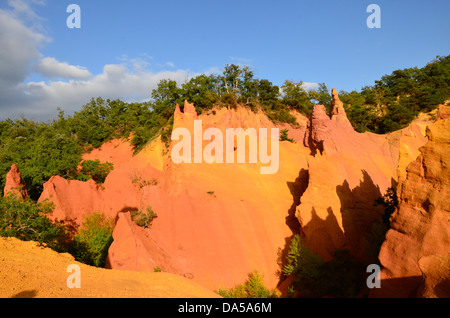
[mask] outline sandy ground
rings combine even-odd
[[[189,279],[168,273],[141,272],[110,270],[88,266],[75,261],[71,255],[58,253],[48,248],[41,246],[35,242],[24,242],[14,238],[0,238],[0,298],[29,298],[33,297],[42,298],[137,298],[208,298],[219,297],[216,293],[206,289]],[[67,272],[67,267],[72,264],[79,265],[81,288],[68,288],[67,279],[76,272],[72,271]]]

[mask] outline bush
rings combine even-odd
[[[370,229],[365,236],[365,240],[368,258],[371,263],[379,263],[378,256],[382,245],[385,239],[385,236],[390,227],[390,217],[395,211],[399,203],[395,188],[390,187],[383,196],[376,199],[374,203],[374,206],[382,205],[384,209],[384,213],[381,220],[377,221],[372,224]]]
[[[76,260],[86,264],[98,267],[104,267],[105,265],[108,250],[113,241],[112,233],[113,231],[113,220],[110,218],[105,216],[100,212],[98,212],[84,217],[83,223],[77,233],[73,238],[72,253]]]
[[[95,182],[99,184],[103,184],[106,178],[110,172],[114,169],[114,165],[112,163],[106,162],[102,164],[98,159],[94,160],[86,160],[81,163],[81,168],[82,168],[78,177],[79,180],[86,181],[92,178]]]
[[[288,131],[290,130],[286,129],[282,129],[284,130],[281,130],[280,141],[288,141],[293,143],[294,141],[294,140],[288,137]]]
[[[141,211],[135,211],[131,212],[131,217],[134,222],[139,226],[146,228],[151,226],[153,219],[157,217],[157,215],[152,209],[150,206],[147,206],[146,211],[146,213],[145,213]]]
[[[270,120],[275,123],[287,123],[294,127],[295,128],[299,127],[299,125],[296,120],[297,119],[286,110],[285,109],[275,110],[271,110],[266,108],[265,111]]]
[[[15,237],[24,241],[36,241],[58,251],[64,251],[64,236],[65,232],[63,228],[53,224],[45,215],[52,212],[54,208],[53,204],[47,201],[37,203],[28,198],[24,200],[14,195],[10,195],[6,197],[0,197],[0,236],[5,237]]]
[[[317,279],[320,275],[320,267],[322,266],[323,262],[322,258],[319,255],[315,254],[305,246],[302,240],[299,235],[295,235],[290,245],[290,248],[287,257],[287,263],[282,270],[283,274],[287,275],[295,274],[296,278],[304,284],[308,281]]]
[[[233,288],[229,289],[220,289],[217,293],[225,298],[276,298],[276,294],[274,290],[270,290],[265,287],[263,281],[263,275],[261,275],[256,271],[248,274],[248,278],[245,283],[238,285]]]
[[[363,287],[364,267],[353,259],[347,250],[336,250],[333,259],[325,263],[320,256],[314,253],[306,247],[300,237],[296,234],[291,243],[287,258],[287,263],[282,270],[283,274],[288,275],[294,275],[294,280],[290,289],[292,291],[297,291],[300,297],[356,297]]]

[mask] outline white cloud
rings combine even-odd
[[[40,116],[48,117],[48,114],[55,114],[58,106],[67,113],[70,114],[78,110],[92,98],[99,97],[106,99],[119,99],[130,102],[134,101],[138,102],[150,99],[152,91],[162,79],[169,78],[181,82],[193,75],[184,70],[170,71],[165,71],[156,73],[148,72],[136,72],[121,64],[112,64],[104,66],[102,73],[94,76],[86,80],[52,81],[48,83],[44,82],[31,82],[26,84],[25,88],[26,94],[34,98],[30,102],[28,112]]]
[[[69,65],[68,63],[64,62],[58,62],[55,58],[51,57],[46,57],[39,60],[38,64],[34,65],[33,70],[50,79],[58,78],[77,79],[84,79],[88,78],[92,75],[85,67]]]
[[[42,20],[33,12],[28,4],[32,2],[36,4],[43,3],[38,0],[10,0],[9,4],[12,10],[0,9],[0,120],[7,118],[16,118],[23,114],[28,118],[47,121],[56,115],[58,107],[64,110],[68,115],[78,110],[92,98],[100,97],[128,101],[142,101],[150,99],[152,91],[162,79],[170,78],[180,83],[197,74],[186,70],[177,70],[153,72],[149,69],[152,57],[146,54],[141,54],[134,59],[124,55],[120,59],[121,63],[105,65],[101,74],[91,74],[86,68],[59,61],[53,57],[44,57],[40,52],[41,46],[50,40],[38,25]],[[51,80],[38,82],[26,82],[32,69]]]
[[[303,85],[302,86],[306,91],[316,89],[314,88],[318,88],[319,84],[314,82],[303,82]]]
[[[28,21],[34,22],[38,20],[44,20],[44,19],[36,14],[30,6],[29,3],[31,3],[41,5],[45,5],[45,1],[31,0],[26,1],[24,0],[8,0],[8,4],[13,10],[11,11],[14,16],[17,17],[21,16],[23,17]]]
[[[23,5],[21,1],[9,1],[15,5],[12,10],[0,9],[0,110],[0,117],[4,117],[4,114],[10,114],[14,111],[13,107],[18,107],[26,102],[28,98],[23,91],[23,84],[31,71],[30,63],[41,57],[38,49],[42,45],[51,40],[41,32],[37,32],[33,26],[27,26],[20,18],[25,12],[31,12],[29,8]],[[27,19],[32,19],[33,15],[29,13]]]
[[[252,59],[247,58],[237,57],[229,56],[229,60],[230,59],[233,61],[238,63],[239,65],[244,64],[248,64],[252,62]]]
[[[151,65],[150,60],[153,60],[153,57],[149,55],[144,53],[145,54],[141,54],[137,57],[132,58],[125,54],[118,58],[118,60],[128,67],[138,72],[142,72],[148,70],[148,69]]]

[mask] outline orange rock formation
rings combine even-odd
[[[17,165],[13,163],[10,170],[6,176],[6,181],[4,189],[4,196],[11,195],[11,194],[16,195],[21,198],[24,199],[28,196],[28,193],[24,182],[22,179],[21,174]]]
[[[335,249],[346,248],[363,262],[366,258],[364,235],[373,222],[380,219],[383,212],[380,207],[373,207],[374,200],[406,177],[403,169],[418,156],[418,149],[427,141],[415,123],[400,131],[385,135],[354,132],[334,89],[333,100],[330,115],[326,114],[324,106],[316,105],[309,120],[296,113],[300,127],[294,128],[286,124],[274,125],[261,110],[255,113],[244,107],[233,109],[219,108],[197,115],[194,106],[186,102],[183,113],[177,105],[174,116],[174,127],[184,127],[191,131],[194,119],[202,119],[203,129],[214,127],[224,130],[228,128],[289,128],[289,136],[297,142],[280,141],[280,168],[275,175],[261,175],[260,164],[173,163],[168,152],[159,138],[152,141],[140,152],[133,156],[130,144],[126,141],[113,140],[87,155],[84,159],[97,159],[114,163],[114,168],[102,186],[89,182],[67,181],[55,176],[45,184],[41,200],[48,198],[57,205],[52,218],[80,223],[83,215],[99,211],[115,218],[114,241],[109,250],[108,266],[113,269],[140,271],[152,271],[157,266],[164,271],[186,276],[213,290],[242,283],[250,272],[257,270],[264,274],[266,287],[275,288],[279,282],[279,271],[293,234],[302,233],[308,245],[326,259],[330,258]],[[149,228],[141,228],[131,220],[130,211],[145,210],[148,205],[159,215]]]
[[[417,296],[418,291],[422,287],[422,295],[429,297],[450,297],[450,264],[449,260],[450,246],[450,171],[449,167],[450,149],[450,119],[445,119],[428,126],[427,133],[429,141],[420,150],[420,155],[413,162],[408,165],[406,178],[399,188],[399,208],[391,218],[391,226],[380,252],[379,258],[383,267],[381,274],[381,289],[372,291],[372,297],[402,297]]]

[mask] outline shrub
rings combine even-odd
[[[291,126],[295,128],[299,127],[299,125],[296,120],[297,119],[286,110],[285,109],[275,110],[268,110],[266,107],[265,111],[268,117],[275,123],[287,123],[291,125]]]
[[[282,272],[286,275],[294,275],[294,280],[290,289],[291,294],[294,290],[299,292],[300,297],[356,297],[363,287],[364,269],[362,265],[355,261],[346,250],[336,250],[334,258],[329,261],[324,262],[320,256],[314,253],[306,247],[300,237],[296,234],[291,243],[287,258],[287,265],[284,266]]]
[[[133,178],[131,182],[135,185],[140,189],[141,189],[147,186],[155,186],[158,184],[158,180],[155,178],[150,179],[152,180],[144,180],[139,176],[137,176]]]
[[[288,141],[293,143],[294,141],[294,140],[288,137],[288,131],[290,130],[286,129],[282,129],[284,130],[281,130],[280,141]]]
[[[303,241],[299,235],[295,235],[290,245],[287,257],[287,263],[282,270],[283,274],[288,275],[294,274],[298,280],[302,280],[304,284],[305,284],[311,280],[317,279],[320,275],[320,267],[322,266],[323,262],[322,258],[318,255],[314,253],[304,245]]]
[[[110,162],[100,163],[100,160],[96,159],[97,160],[86,160],[81,163],[81,168],[82,168],[78,177],[79,180],[86,181],[92,178],[95,182],[100,184],[104,183],[106,178],[110,172],[114,169],[114,165]]]
[[[369,262],[374,263],[379,263],[378,256],[382,245],[385,239],[385,236],[390,227],[390,217],[395,211],[399,203],[395,188],[390,187],[383,196],[376,199],[374,203],[374,206],[382,205],[384,209],[384,213],[381,220],[377,221],[372,224],[370,229],[367,233],[364,239],[366,244],[367,256],[369,258]]]
[[[153,219],[157,217],[157,214],[152,210],[151,206],[147,206],[146,209],[146,213],[145,213],[141,211],[135,211],[131,212],[131,217],[134,222],[139,226],[146,228],[151,226]]]
[[[257,271],[252,271],[254,272],[248,274],[248,279],[242,284],[240,284],[230,289],[221,289],[216,292],[224,298],[276,298],[276,294],[274,290],[270,290],[265,287],[263,281],[264,276],[259,274]]]
[[[64,251],[64,246],[63,241],[65,232],[63,228],[52,223],[45,215],[52,212],[54,208],[54,204],[47,201],[37,203],[28,198],[24,200],[14,195],[10,195],[6,197],[0,197],[0,236],[5,237],[15,237],[21,240],[28,241],[36,241],[58,251]]]
[[[72,255],[79,261],[86,264],[98,267],[104,267],[108,250],[113,241],[112,233],[113,231],[113,220],[99,212],[84,217],[83,223],[77,233],[73,238]]]

